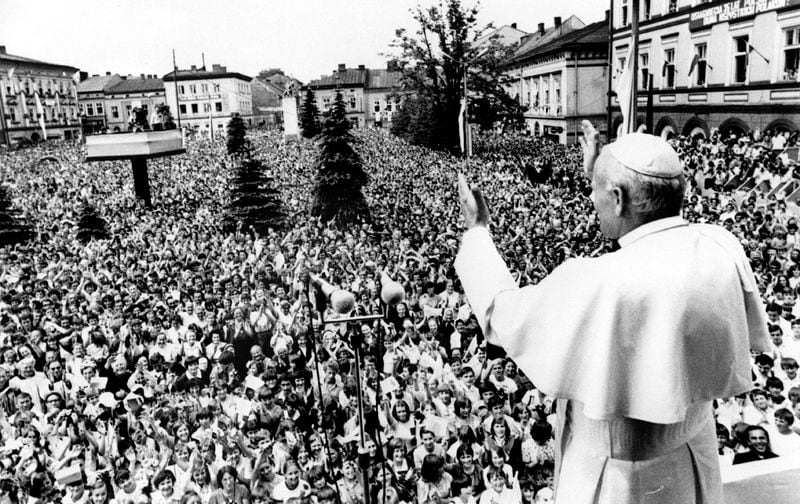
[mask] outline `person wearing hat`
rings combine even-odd
[[[569,504],[624,502],[685,503],[722,503],[723,497],[711,400],[743,393],[751,388],[750,350],[769,351],[764,308],[750,264],[736,237],[720,227],[706,224],[690,225],[680,217],[686,184],[680,160],[670,145],[659,137],[638,133],[625,135],[601,149],[597,130],[584,120],[584,172],[591,181],[591,197],[603,235],[619,242],[620,249],[599,257],[569,259],[534,286],[519,288],[495,247],[489,229],[489,209],[479,189],[469,187],[462,174],[458,181],[460,203],[467,227],[455,265],[470,304],[488,341],[502,347],[538,388],[558,400],[556,502]]]

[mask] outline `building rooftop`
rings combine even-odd
[[[526,39],[518,50],[513,54],[510,63],[518,62],[551,52],[580,45],[608,44],[608,21],[600,21],[592,24],[571,29],[563,24],[559,27],[552,27],[543,33],[535,32],[531,39]]]
[[[368,69],[361,65],[357,68],[346,68],[344,64],[340,64],[338,69],[334,71],[332,75],[321,76],[320,79],[313,80],[309,82],[308,86],[312,88],[333,88],[337,86],[344,88],[351,87],[362,87],[370,89],[399,87],[402,76],[402,72],[394,70],[380,69]]]
[[[518,44],[524,36],[528,35],[528,33],[517,28],[516,23],[511,24],[513,25],[504,25],[477,39],[472,45],[476,47],[481,47],[492,42],[492,40],[497,40],[501,45],[506,46]]]
[[[148,76],[143,78],[130,78],[124,79],[106,89],[106,93],[111,94],[134,93],[160,91],[165,91],[164,81],[161,79],[154,76]]]
[[[174,75],[174,71],[166,74],[162,77],[163,81],[171,81],[175,79],[179,81],[194,80],[229,78],[236,78],[250,82],[253,78],[237,72],[229,72],[225,66],[213,64],[211,70],[208,70],[204,67],[198,68],[193,64],[190,69],[183,70],[177,69],[177,79]]]
[[[68,65],[58,64],[46,62],[34,59],[6,53],[6,46],[0,44],[0,62],[13,65],[11,66],[22,65],[41,66],[50,67],[53,69],[57,69],[72,74],[79,70],[78,68]]]
[[[103,92],[108,88],[122,81],[122,78],[116,74],[110,75],[95,75],[84,80],[77,84],[77,89],[78,93],[96,93]]]

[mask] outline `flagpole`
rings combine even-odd
[[[4,90],[0,89],[0,125],[3,129],[4,139],[6,145],[9,149],[11,147],[10,140],[10,135],[8,131],[5,109],[5,102],[7,98]],[[9,83],[10,85],[10,78]]]
[[[638,100],[637,96],[638,86],[638,70],[639,36],[639,0],[632,0],[631,37],[632,50],[629,57],[633,58],[632,65],[632,88],[631,93],[632,97],[630,109],[631,115],[627,125],[629,130],[624,133],[634,133],[637,129],[637,116]]]
[[[183,132],[181,120],[181,114],[180,109],[178,88],[177,79],[177,70],[175,54],[174,48],[172,52],[173,58],[173,73],[175,90],[176,100],[176,110],[178,122],[178,127],[181,132],[181,136],[183,139]]]
[[[607,110],[607,127],[606,142],[610,142],[613,134],[612,130],[613,126],[612,116],[613,74],[613,38],[614,0],[610,0],[610,4],[608,22],[608,71]]]

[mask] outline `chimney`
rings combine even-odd
[[[362,65],[358,65],[358,69],[360,70],[364,70],[365,69],[365,65],[361,64]]]
[[[219,72],[221,71],[220,66],[219,64],[212,64],[212,71],[215,72]]]
[[[346,71],[346,64],[342,63],[338,65],[338,70],[339,72],[343,72]]]
[[[605,21],[608,22],[610,18],[610,10],[607,9],[605,12]]]
[[[93,74],[92,77],[99,77],[99,74]]]
[[[511,28],[516,29],[517,29],[517,23],[515,22],[510,24]]]
[[[145,78],[145,74],[141,73],[143,74],[140,74],[140,79],[144,80]]]
[[[545,30],[545,24],[543,23],[538,23],[538,33],[541,35],[543,35]]]
[[[554,26],[555,28],[559,28],[561,25],[562,20],[561,17],[556,16],[554,19]]]
[[[0,45],[0,54],[6,54],[6,46],[4,45]]]
[[[220,71],[224,73],[225,72],[227,72],[227,67],[225,66],[220,66]]]
[[[191,71],[197,71],[197,69],[196,65],[191,65]]]
[[[106,71],[105,74],[106,76],[110,76],[111,74],[111,72],[110,71]]]

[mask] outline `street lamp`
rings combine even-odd
[[[442,53],[442,55],[457,64],[462,66],[463,92],[463,128],[460,123],[458,128],[462,131],[463,137],[462,152],[466,158],[472,156],[471,134],[468,116],[468,89],[467,82],[468,66],[475,61],[486,54],[490,48],[485,48],[472,58],[465,62],[461,60],[457,60],[446,53]]]

